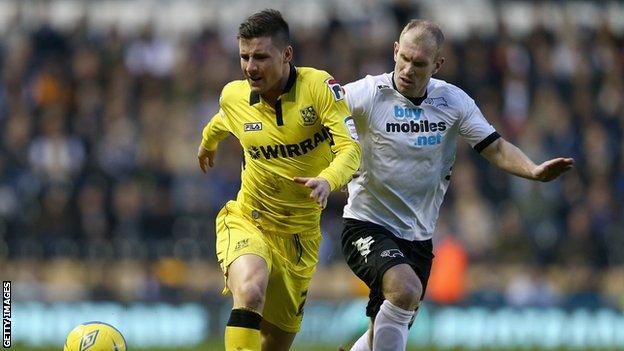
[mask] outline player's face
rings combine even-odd
[[[438,55],[438,50],[434,41],[430,40],[414,40],[413,36],[408,32],[401,37],[399,42],[395,42],[394,49],[394,61],[395,59],[394,78],[398,91],[407,96],[414,97],[420,97],[424,95],[426,91],[426,87],[432,75],[436,73],[443,63],[444,59]]]
[[[285,73],[284,64],[288,63],[292,56],[292,47],[288,46],[284,49],[279,49],[272,41],[271,37],[260,37],[249,39],[239,39],[239,48],[241,67],[244,74],[253,92],[260,94],[277,91],[278,96],[281,92],[281,83]]]

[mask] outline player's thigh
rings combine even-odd
[[[297,239],[293,237],[280,237],[272,241],[273,249],[273,268],[269,275],[269,280],[263,317],[267,321],[287,333],[295,333],[299,331],[301,323],[309,285],[318,262],[318,252],[321,238],[319,234],[313,237]]]
[[[406,256],[414,273],[416,274],[420,284],[420,301],[424,298],[434,256],[432,241],[431,239],[422,241],[409,241],[401,239],[397,239],[398,246]]]
[[[266,289],[268,281],[268,268],[265,260],[260,256],[253,254],[246,254],[237,257],[228,267],[227,287],[232,292],[233,298],[233,308],[239,308],[244,307],[253,309],[258,311],[262,311],[264,305]]]
[[[236,282],[249,275],[254,273],[267,273],[271,271],[271,254],[263,233],[239,212],[235,202],[230,201],[222,209],[219,213],[216,219],[216,251],[218,262],[227,280],[232,263],[240,257],[250,255],[254,255],[261,258],[266,264],[266,269],[262,266],[262,262],[251,261],[258,263],[253,265],[247,270],[243,267],[237,268],[237,273]],[[224,293],[229,289],[225,288]]]

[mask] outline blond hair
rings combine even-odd
[[[431,21],[425,20],[411,19],[405,26],[400,34],[399,39],[404,36],[407,32],[414,31],[416,40],[423,39],[433,39],[439,52],[444,42],[444,35],[442,31],[438,25]]]

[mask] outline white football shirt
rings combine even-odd
[[[455,157],[457,135],[462,136],[478,153],[500,136],[486,120],[473,100],[461,89],[442,80],[430,79],[424,101],[418,106],[395,89],[391,73],[375,76],[368,76],[345,86],[347,101],[351,110],[362,149],[361,175],[348,184],[349,197],[343,216],[384,226],[398,237],[409,240],[427,240],[432,236],[444,196],[447,190]]]

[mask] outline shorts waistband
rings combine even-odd
[[[308,223],[294,224],[283,224],[277,216],[265,212],[254,208],[248,205],[237,201],[233,201],[242,216],[247,219],[262,231],[268,234],[284,237],[292,237],[296,234],[301,239],[310,239],[321,235],[320,226],[319,222],[315,227],[312,223]]]

